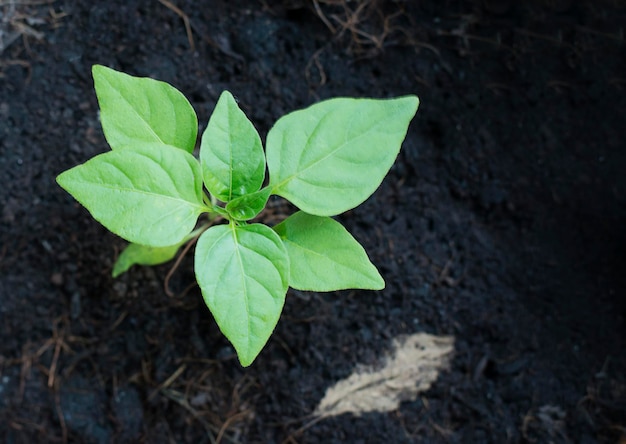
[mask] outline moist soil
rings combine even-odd
[[[531,443],[614,443],[626,441],[625,293],[626,289],[626,95],[624,31],[626,8],[622,2],[400,1],[216,1],[212,2],[137,0],[87,1],[0,2],[3,43],[0,66],[0,441],[7,443],[59,442],[232,443]],[[253,366],[243,369],[204,304],[194,280],[192,254],[187,254],[166,283],[172,264],[149,268],[136,267],[114,281],[111,265],[126,243],[107,231],[54,182],[57,174],[109,149],[102,134],[90,71],[93,63],[170,82],[191,100],[203,129],[222,90],[230,90],[264,138],[274,121],[284,114],[330,97],[391,97],[416,93],[422,101],[397,161],[377,192],[360,207],[336,217],[363,245],[387,282],[385,290],[323,293],[289,291],[280,323]],[[387,411],[354,412],[320,418],[311,416],[329,388],[354,373],[383,367],[396,339],[418,333],[453,339],[453,353],[429,386]],[[266,214],[271,225],[292,211],[277,199]]]

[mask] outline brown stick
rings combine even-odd
[[[183,11],[173,4],[167,0],[157,0],[162,4],[175,13],[183,20],[185,27],[187,36],[190,46],[191,51],[195,51],[195,45],[192,33],[190,22],[188,17]]]

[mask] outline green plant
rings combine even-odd
[[[96,64],[93,73],[103,132],[112,150],[60,174],[56,181],[109,230],[131,242],[116,261],[112,275],[117,276],[134,264],[154,265],[170,261],[184,244],[197,239],[195,250],[195,273],[204,299],[224,335],[231,341],[243,366],[250,365],[268,340],[280,316],[289,286],[300,290],[327,291],[351,288],[383,289],[384,281],[362,247],[339,223],[330,217],[358,206],[376,190],[394,162],[419,103],[415,96],[384,100],[339,98],[324,101],[281,117],[267,135],[265,153],[259,135],[229,92],[223,91],[201,139],[199,160],[192,155],[198,134],[197,116],[184,96],[169,84],[147,78],[137,78]],[[284,197],[301,209],[272,228],[252,221],[264,208],[271,194]],[[264,186],[266,165],[269,173],[269,182]],[[215,224],[221,218],[229,223]]]

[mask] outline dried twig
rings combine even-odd
[[[195,45],[193,37],[192,32],[190,21],[188,16],[182,10],[172,3],[167,0],[157,0],[162,4],[175,13],[183,20],[185,27],[187,36],[190,46],[191,52],[195,51]]]
[[[170,280],[173,275],[180,265],[183,259],[186,255],[191,247],[195,244],[202,233],[200,233],[189,241],[182,251],[178,256],[174,264],[170,269],[167,274],[164,281],[164,289],[167,296],[171,298],[175,297],[175,294],[170,290],[169,285]],[[185,295],[189,290],[195,286],[195,283],[191,284],[184,290],[183,295]]]
[[[328,28],[331,32],[332,34],[336,34],[337,32],[335,28],[329,21],[321,9],[318,0],[313,0],[314,7],[317,15]]]
[[[167,389],[163,389],[162,394],[173,401],[177,403],[182,407],[192,414],[194,418],[200,422],[204,427],[207,434],[208,439],[212,444],[216,444],[216,440],[214,436],[212,431],[213,427],[192,407],[182,393],[175,390]]]
[[[157,388],[157,389],[153,391],[151,395],[149,395],[148,400],[152,400],[157,393],[162,392],[170,386],[187,368],[186,364],[182,364],[176,371],[161,384]]]

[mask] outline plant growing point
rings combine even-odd
[[[288,288],[315,291],[330,291],[351,288],[381,290],[385,282],[361,245],[333,216],[356,207],[374,193],[395,161],[420,100],[414,96],[386,99],[334,98],[282,116],[268,132],[265,149],[256,129],[227,90],[222,93],[201,138],[199,160],[193,154],[198,132],[197,116],[186,98],[171,85],[153,79],[135,77],[95,64],[93,74],[104,136],[112,149],[60,174],[56,181],[109,230],[130,242],[113,267],[114,278],[135,265],[157,265],[173,259],[183,245],[196,240],[194,271],[205,302],[223,334],[232,342],[242,366],[250,366],[267,342],[280,318]],[[255,220],[273,194],[291,201],[299,210],[272,228]],[[270,179],[265,184],[266,168]]]

